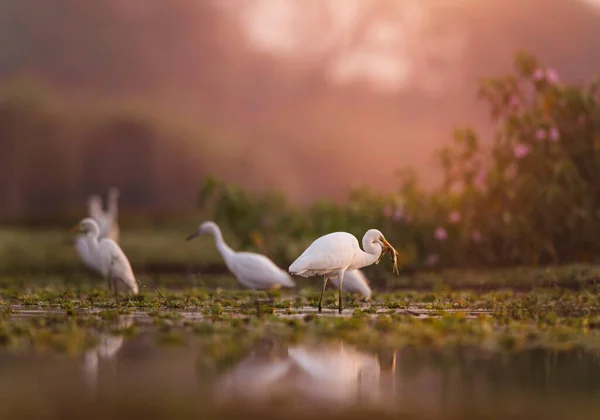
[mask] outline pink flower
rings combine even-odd
[[[529,146],[520,143],[515,145],[514,150],[513,150],[515,158],[520,159],[524,158],[525,157],[530,153],[530,150]]]
[[[426,265],[431,267],[432,266],[436,264],[439,260],[439,256],[436,254],[432,254],[428,256],[426,260]]]
[[[549,139],[553,142],[557,142],[559,139],[560,135],[559,131],[556,127],[552,127],[549,131]]]
[[[391,206],[385,206],[383,210],[383,213],[384,217],[389,218],[392,216],[392,210]]]
[[[450,213],[448,219],[450,223],[458,223],[461,219],[461,215],[458,211],[454,211]]]
[[[536,140],[544,140],[546,137],[546,131],[542,128],[538,128],[535,132],[535,136]]]
[[[403,219],[404,213],[402,209],[397,209],[394,214],[394,219],[397,221]]]
[[[442,227],[437,227],[434,232],[434,236],[436,240],[441,241],[446,240],[448,236],[446,229]]]
[[[519,97],[515,95],[512,95],[509,100],[509,107],[514,109],[519,107],[521,103],[521,101]]]
[[[559,82],[559,77],[558,73],[555,69],[551,68],[550,68],[546,70],[546,74],[545,75],[547,82],[551,84],[555,84]]]
[[[545,73],[543,69],[541,68],[537,68],[533,74],[533,79],[536,81],[540,81],[544,79],[545,75]]]
[[[481,233],[477,230],[473,231],[472,230],[471,236],[471,240],[472,238],[473,242],[477,243],[481,242],[483,238]]]
[[[475,177],[474,182],[476,186],[481,188],[484,187],[487,179],[487,175],[485,171],[479,171]]]

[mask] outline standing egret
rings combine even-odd
[[[372,292],[367,277],[363,274],[361,270],[357,269],[355,270],[349,270],[344,273],[343,282],[343,290],[350,293],[358,293],[369,299],[371,298]],[[330,279],[331,284],[335,287],[339,287],[339,283],[337,277],[334,277]]]
[[[354,235],[346,232],[336,232],[328,234],[316,239],[289,267],[289,272],[304,277],[319,275],[324,275],[324,283],[318,306],[318,312],[322,313],[322,300],[328,278],[338,277],[339,282],[339,293],[338,312],[342,313],[342,288],[344,275],[347,270],[355,270],[379,262],[385,253],[391,253],[394,263],[394,272],[398,273],[397,268],[397,251],[392,247],[379,230],[370,228],[363,237],[362,242],[364,252],[359,246],[358,241]]]
[[[277,289],[281,287],[293,287],[296,285],[287,272],[283,270],[273,263],[270,259],[263,255],[250,252],[235,252],[225,243],[220,229],[217,224],[211,221],[205,221],[196,231],[186,238],[188,241],[202,234],[209,234],[213,236],[216,246],[222,257],[228,269],[237,279],[240,283],[254,291],[268,289]]]
[[[81,259],[86,266],[94,271],[101,273],[100,267],[96,264],[96,259],[93,255],[92,250],[89,248],[88,241],[85,234],[78,234],[75,239],[75,248]],[[98,195],[90,195],[87,201],[88,209],[88,215],[99,223],[99,221],[104,219],[104,213],[102,207],[102,198]]]
[[[119,281],[129,289],[134,295],[138,294],[139,289],[129,261],[120,247],[114,240],[107,238],[98,239],[100,231],[98,224],[93,218],[85,218],[70,230],[81,233],[85,233],[85,237],[90,254],[94,261],[100,272],[108,281],[109,290],[114,290],[115,296],[118,292],[117,283]]]

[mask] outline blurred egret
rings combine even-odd
[[[360,247],[358,241],[354,235],[346,232],[336,232],[328,234],[316,239],[289,267],[289,272],[304,277],[319,275],[324,275],[324,283],[318,306],[318,312],[321,313],[323,295],[329,278],[337,277],[339,281],[338,289],[339,293],[338,312],[342,313],[342,290],[344,275],[347,270],[355,270],[375,263],[378,264],[384,253],[391,253],[394,263],[394,272],[397,272],[397,251],[392,247],[379,230],[370,228],[364,235],[362,241],[364,252]]]
[[[344,273],[343,282],[343,290],[350,293],[358,293],[370,299],[372,294],[371,288],[369,287],[368,280],[361,270],[357,269],[355,270],[349,270]],[[332,277],[330,281],[334,287],[339,287],[339,283],[337,277]]]
[[[119,239],[120,231],[118,221],[118,201],[120,193],[119,189],[117,187],[113,187],[109,189],[108,196],[108,210],[104,214],[104,226],[101,226],[100,233],[100,237],[107,237],[112,239],[117,243]]]
[[[294,287],[295,284],[287,272],[283,270],[273,263],[270,259],[263,255],[250,252],[235,252],[228,246],[224,240],[220,229],[217,224],[211,221],[205,221],[196,231],[186,238],[188,241],[202,234],[209,234],[213,236],[216,246],[229,270],[237,279],[241,284],[253,290],[272,289],[276,289],[282,287]]]
[[[102,218],[104,213],[102,199],[99,195],[95,194],[90,196],[89,197],[87,202],[88,206],[88,215],[97,221]]]
[[[86,266],[92,270],[102,274],[101,270],[97,263],[92,251],[89,246],[89,241],[85,234],[78,234],[75,240],[74,246],[82,261]]]
[[[103,210],[101,198],[96,195],[90,197],[91,205],[88,207],[90,208],[89,215],[98,223],[100,231],[99,239],[107,237],[112,239],[117,243],[119,239],[118,212],[118,207],[119,189],[115,187],[109,188],[108,197],[108,206],[107,211]]]
[[[103,238],[99,240],[100,229],[97,222],[91,218],[85,218],[70,230],[85,234],[85,238],[90,257],[94,262],[101,274],[108,280],[109,290],[114,290],[115,296],[118,292],[117,285],[118,280],[129,289],[134,295],[138,293],[138,285],[134,275],[129,261],[119,245],[113,240],[109,238]]]

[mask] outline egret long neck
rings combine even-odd
[[[368,252],[362,251],[357,255],[355,257],[352,264],[351,269],[357,269],[368,266],[372,265],[378,258],[381,252],[381,248],[377,247],[374,254]]]
[[[87,242],[88,248],[95,261],[99,261],[100,257],[99,243],[98,238],[99,233],[97,232],[93,232],[85,235],[85,241]]]
[[[234,252],[226,243],[223,238],[221,231],[217,226],[212,230],[213,238],[214,236],[216,246],[226,263],[228,263],[230,259],[234,254]]]
[[[377,260],[380,255],[382,251],[382,247],[378,243],[376,244],[369,240],[364,237],[362,243],[364,251],[360,251],[359,255],[356,255],[353,261],[352,268],[355,269],[360,268],[371,265]]]

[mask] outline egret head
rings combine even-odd
[[[382,258],[388,252],[392,257],[394,265],[393,271],[398,274],[397,262],[397,258],[399,254],[393,247],[385,238],[383,234],[377,229],[370,229],[365,235],[363,239],[363,247],[366,242],[374,244],[379,244],[382,250],[380,255],[375,263],[378,264]]]
[[[76,225],[70,229],[70,232],[75,232],[87,235],[98,236],[100,231],[99,227],[97,223],[94,219],[90,218],[85,218]]]
[[[212,221],[205,221],[200,225],[198,229],[186,238],[187,242],[188,241],[198,236],[204,234],[210,234],[214,235],[220,231],[217,224]]]

